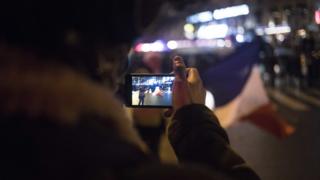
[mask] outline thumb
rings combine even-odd
[[[188,90],[188,85],[186,75],[186,67],[184,63],[182,58],[178,56],[176,56],[173,60],[173,69],[175,74],[175,78],[173,86],[173,107],[175,111],[183,106],[191,103],[191,101]]]
[[[180,56],[176,56],[175,58],[174,56],[173,63],[173,68],[175,75],[176,81],[186,81],[186,67],[183,60]]]

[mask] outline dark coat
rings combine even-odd
[[[245,164],[244,160],[236,153],[232,149],[230,146],[228,137],[225,131],[220,125],[218,120],[214,113],[203,105],[192,105],[186,106],[177,111],[173,119],[173,121],[169,129],[169,138],[178,159],[182,163],[190,163],[204,165],[211,168],[228,175],[236,179],[254,180],[259,178],[255,172]]]

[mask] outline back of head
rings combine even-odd
[[[59,47],[66,45],[77,44],[69,39],[67,35],[71,31],[77,32],[82,39],[78,39],[78,44],[85,46],[101,43],[108,45],[131,42],[135,35],[133,9],[134,1],[99,0],[83,1],[70,0],[66,1],[58,0],[50,0],[46,1],[36,0],[25,1],[19,0],[10,0],[1,4],[1,20],[2,24],[1,33],[1,38],[9,43],[21,45],[36,48],[40,48],[44,49],[52,47]],[[51,51],[52,49],[47,49]]]
[[[118,71],[122,71],[126,62],[127,49],[123,47],[129,47],[133,41],[143,29],[147,27],[156,15],[161,5],[168,1],[180,6],[191,0],[169,0],[165,1],[161,0],[90,0],[49,0],[45,1],[41,0],[6,0],[0,4],[0,20],[1,24],[0,33],[0,49],[4,46],[18,48],[30,53],[31,52],[40,57],[41,61],[57,61],[67,65],[85,74],[94,79],[101,78],[97,74],[97,68],[100,60],[111,62],[122,61]]]
[[[1,3],[0,10],[0,20],[1,24],[0,33],[0,45],[2,46],[18,48],[28,52],[31,52],[41,57],[41,61],[57,61],[70,66],[92,77],[95,73],[98,61],[99,52],[104,52],[110,48],[114,49],[116,48],[120,49],[123,44],[129,45],[137,35],[134,23],[134,10],[133,5],[136,1],[96,0],[85,1],[71,0],[66,1],[60,0],[50,0],[46,1],[38,0],[32,0],[28,1],[20,0],[9,0]]]
[[[80,157],[95,156],[94,152],[105,145],[105,134],[100,136],[101,126],[94,127],[83,125],[81,131],[75,132],[79,124],[83,123],[86,116],[90,114],[89,120],[95,119],[98,114],[102,119],[113,120],[111,124],[107,123],[108,130],[118,130],[114,139],[133,139],[129,137],[120,136],[135,136],[135,141],[141,142],[137,135],[130,135],[130,132],[136,134],[127,118],[114,118],[104,114],[108,111],[115,116],[122,116],[122,106],[117,102],[117,106],[109,103],[114,101],[113,94],[79,74],[79,72],[93,79],[98,79],[96,71],[99,59],[106,59],[110,62],[118,63],[122,59],[109,54],[125,54],[120,52],[124,44],[129,46],[137,33],[134,27],[133,7],[134,1],[102,0],[45,0],[8,0],[0,3],[0,69],[2,81],[0,91],[0,111],[1,133],[1,139],[7,143],[1,150],[12,154],[0,153],[8,157],[8,161],[3,161],[1,165],[7,162],[13,165],[6,167],[18,175],[21,172],[10,167],[28,167],[32,161],[37,167],[41,165],[37,160],[43,161],[43,168],[55,166],[62,167],[64,158],[81,151]],[[61,143],[70,136],[70,132],[75,134],[70,142],[79,142],[78,147],[71,143]],[[70,153],[66,155],[66,151],[57,152],[56,150],[70,145]],[[46,166],[46,163],[61,159],[61,165],[57,163]],[[87,141],[88,145],[84,143],[83,135],[89,135],[91,139]],[[66,127],[58,122],[69,122],[68,119],[74,122]],[[94,138],[98,148],[89,149]],[[69,164],[76,164],[80,160],[76,159]],[[63,131],[68,135],[57,137]],[[93,133],[88,133],[82,129],[89,129]],[[50,152],[56,153],[57,159]],[[104,139],[98,142],[97,137]],[[45,158],[52,158],[46,162]],[[81,165],[88,165],[91,163],[84,163]],[[34,149],[43,154],[36,153]],[[117,68],[112,65],[112,70]],[[46,137],[52,137],[51,141]],[[22,148],[24,152],[19,152]]]

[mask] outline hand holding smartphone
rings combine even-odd
[[[174,78],[174,74],[128,74],[126,77],[126,105],[129,107],[145,107],[152,108],[150,107],[157,108],[168,108],[172,107],[172,99],[173,101],[172,93],[172,89],[175,77]]]
[[[196,68],[186,68],[186,67],[182,58],[177,55],[173,60],[173,66],[174,74],[130,74],[126,76],[126,105],[130,107],[144,107],[165,108],[169,108],[175,110],[187,105],[192,104],[204,104],[206,92],[203,86],[202,81],[198,72]]]

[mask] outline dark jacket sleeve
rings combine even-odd
[[[193,104],[181,108],[176,113],[169,128],[169,140],[173,147],[179,161],[183,163],[194,163],[207,166],[223,172],[237,179],[255,180],[260,179],[254,171],[247,166],[242,158],[236,153],[232,149],[229,144],[229,140],[227,135],[223,128],[220,125],[214,113],[203,105]]]

